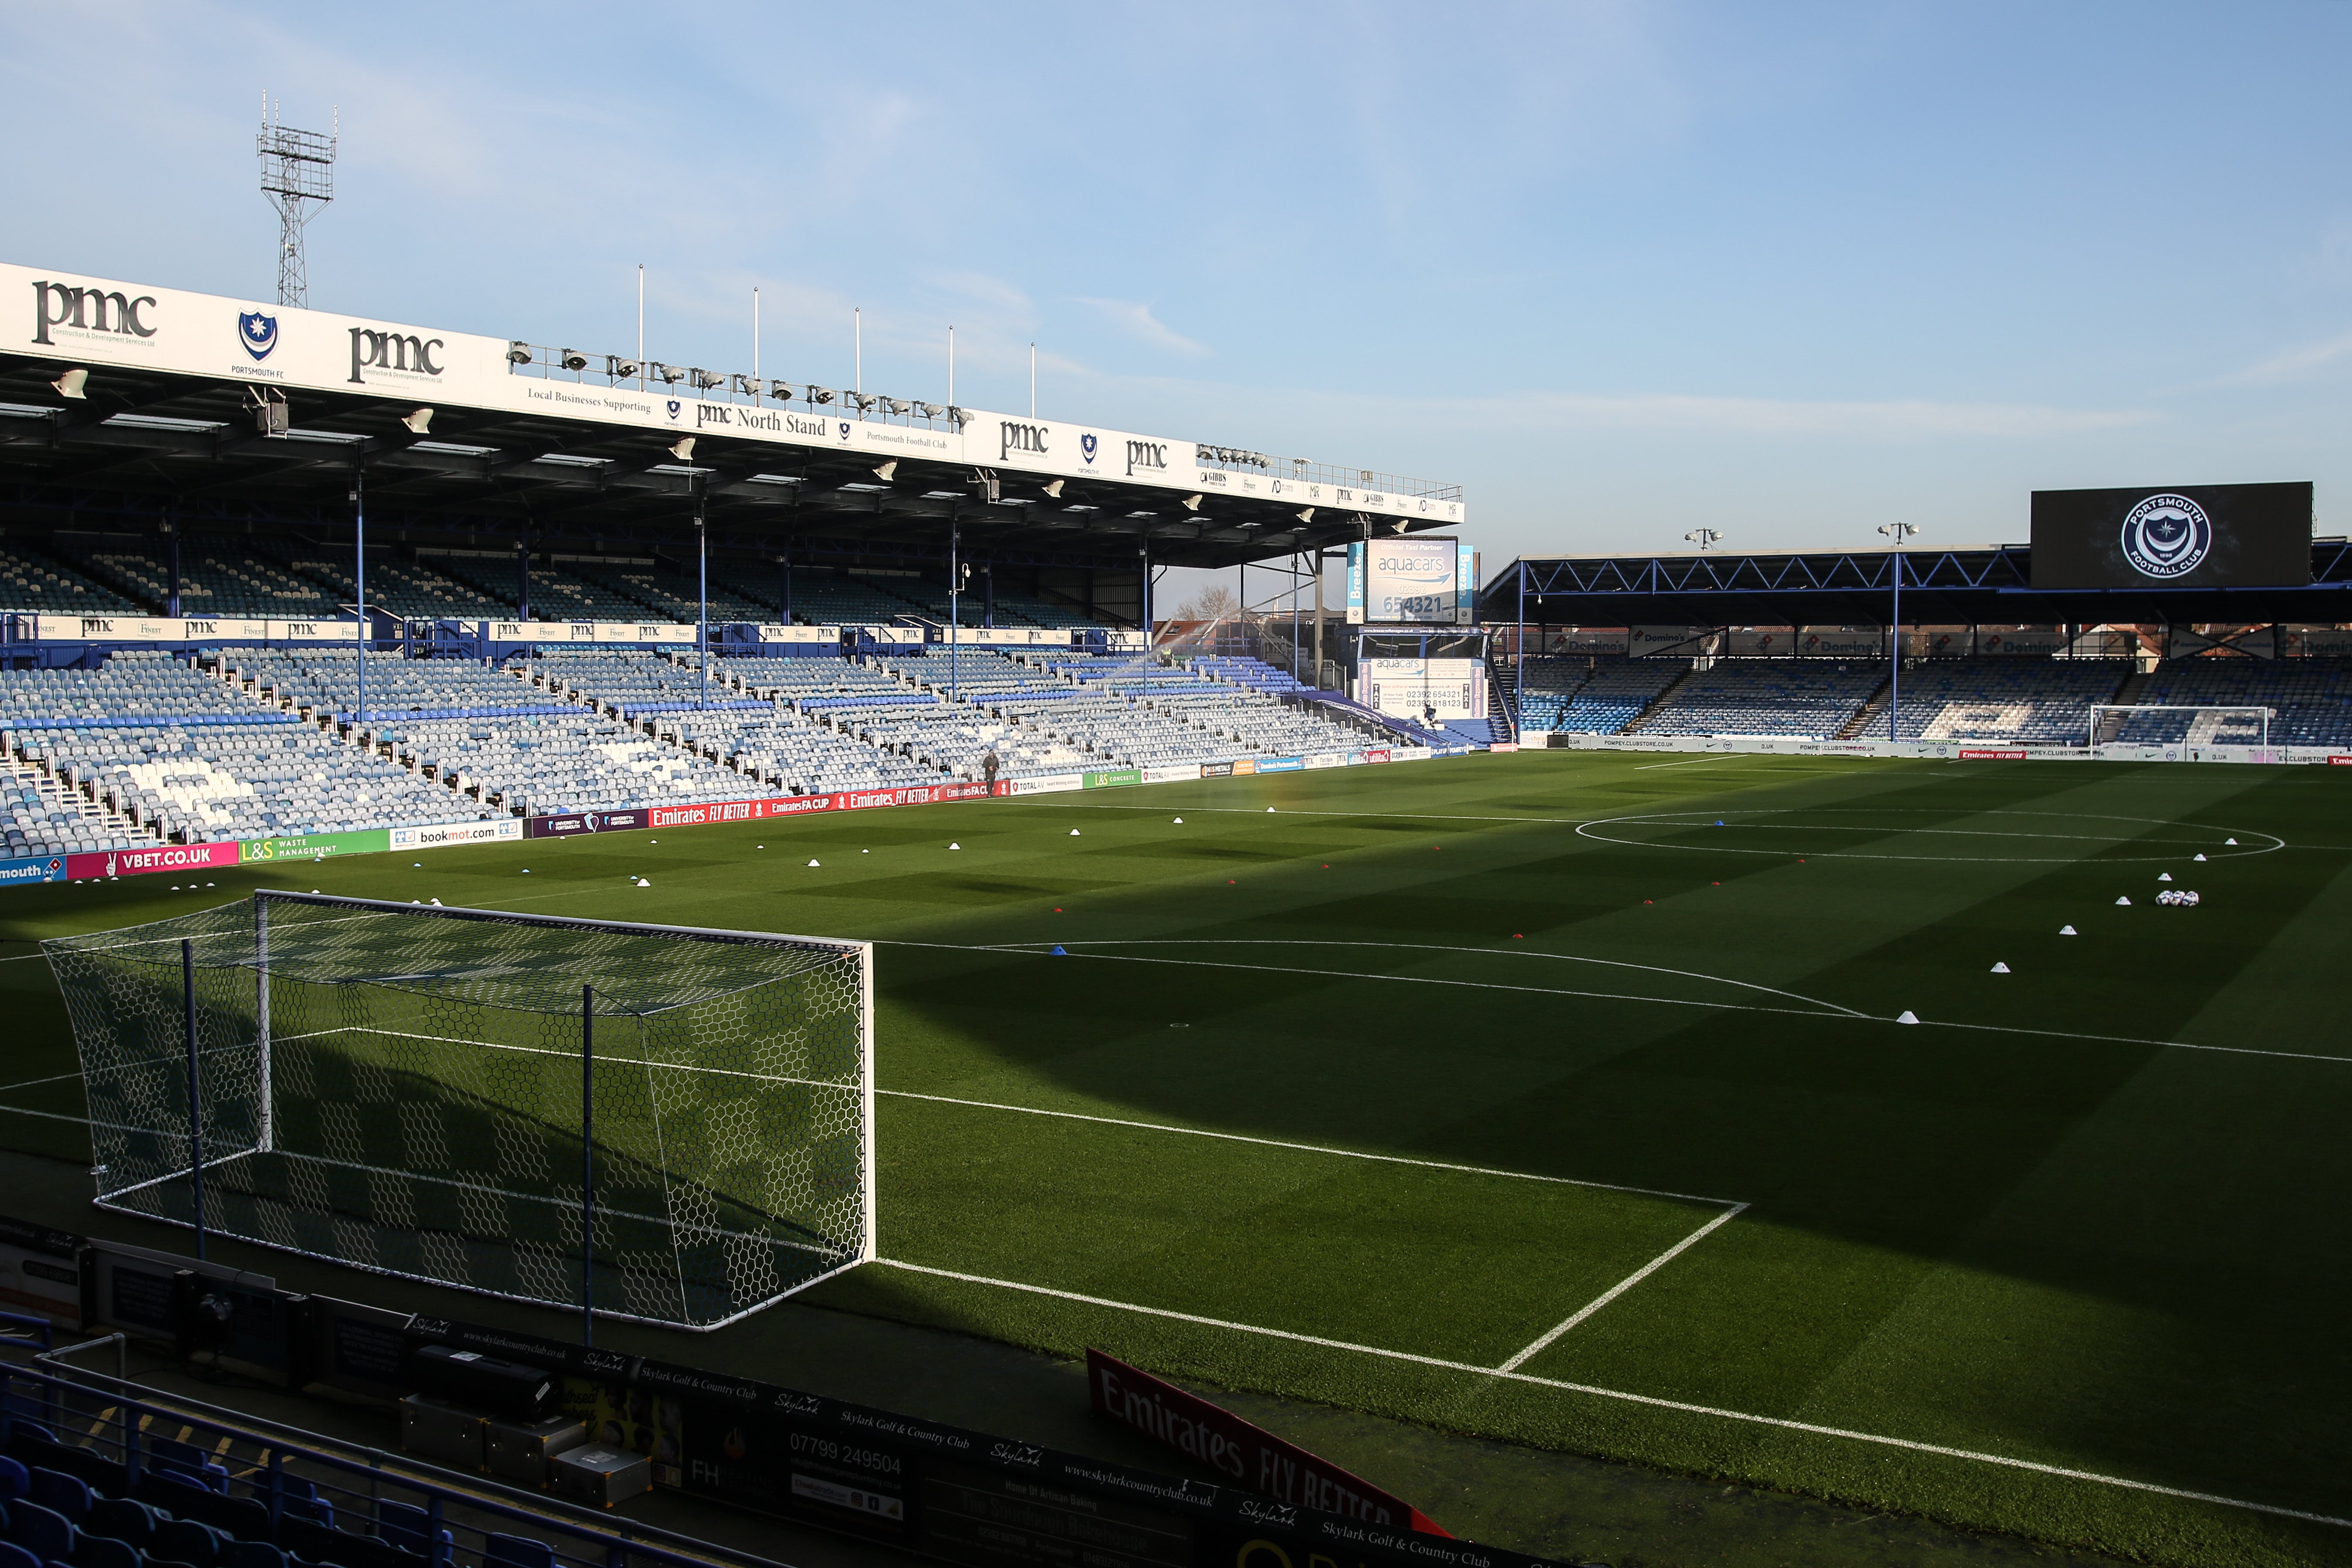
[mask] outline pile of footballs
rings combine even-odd
[[[2200,895],[2194,890],[2160,890],[2156,897],[2158,904],[2182,906],[2196,906],[2200,900]]]

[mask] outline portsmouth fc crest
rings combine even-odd
[[[2175,580],[2196,569],[2210,554],[2213,542],[2213,526],[2202,508],[2191,499],[2174,493],[2161,493],[2142,499],[2129,512],[2122,527],[2120,543],[2126,560],[2142,575],[2159,580]]]
[[[1098,437],[1091,433],[1085,433],[1080,436],[1080,447],[1085,462],[1091,464],[1096,458],[1098,447]]]
[[[238,339],[247,354],[257,362],[267,359],[277,345],[278,335],[277,318],[257,311],[239,313],[236,319]]]

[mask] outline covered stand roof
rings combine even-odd
[[[1146,545],[1155,564],[1219,567],[1386,532],[1461,526],[1461,488],[1200,443],[604,355],[0,266],[22,324],[0,353],[0,479],[47,491],[150,493],[199,508],[226,496],[322,523],[347,518],[353,474],[364,472],[372,517],[396,511],[409,540],[501,533],[539,542],[676,541],[701,507],[714,552],[814,546],[942,560],[952,521],[969,554],[999,560],[1131,567]]]
[[[1831,552],[1528,556],[1512,562],[1487,582],[1478,599],[1481,621],[1509,623],[1524,612],[1530,623],[1597,626],[1887,625],[1892,617],[1895,550],[1886,549]],[[2258,588],[2034,590],[2028,545],[2010,544],[1901,551],[1903,620],[1907,624],[2168,624],[2279,621],[2332,623],[2352,618],[2352,542],[2331,538],[2312,542],[2312,584]]]

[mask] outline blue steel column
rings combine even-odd
[[[1525,647],[1527,564],[1523,556],[1517,563],[1517,615],[1515,634],[1515,681],[1512,714],[1515,742],[1523,737],[1524,684],[1527,671]]]
[[[1902,559],[1899,538],[1894,556],[1892,652],[1890,673],[1890,724],[1889,738],[1891,742],[1899,740],[1899,685],[1902,647],[1900,601]]]

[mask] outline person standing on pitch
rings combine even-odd
[[[992,746],[983,757],[982,766],[985,781],[992,790],[1001,767],[1000,760]]]

